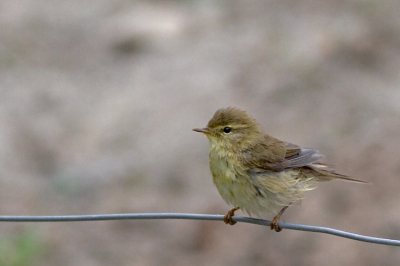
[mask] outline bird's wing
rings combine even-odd
[[[318,162],[325,156],[320,154],[318,150],[307,148],[301,148],[297,145],[281,141],[274,139],[274,149],[270,149],[270,146],[261,146],[256,149],[247,150],[243,156],[244,160],[243,165],[249,168],[248,171],[250,177],[254,182],[253,177],[258,176],[265,176],[266,171],[280,172],[286,169],[305,167],[302,171],[307,171],[314,176],[318,177],[320,181],[326,181],[334,179],[340,179],[360,183],[369,183],[364,181],[353,179],[341,174],[336,173],[332,167]],[[257,153],[257,157],[253,155]]]
[[[264,142],[254,145],[243,151],[242,156],[239,157],[243,166],[249,169],[258,169],[262,171],[268,170],[277,172],[282,171],[287,168],[291,164],[285,158],[286,150],[285,143],[279,140],[272,137],[268,136]]]
[[[324,155],[320,154],[318,150],[316,150],[308,148],[303,148],[303,149],[297,145],[291,143],[285,142],[285,146],[286,150],[285,159],[289,162],[289,166],[286,168],[292,168],[301,167],[315,163],[324,158]]]
[[[284,142],[286,152],[285,154],[285,158],[287,159],[298,155],[301,151],[301,147],[298,147],[300,146],[288,142]]]
[[[273,147],[271,150],[271,145],[259,145],[247,150],[243,154],[243,165],[251,169],[258,169],[261,171],[266,170],[278,172],[287,169],[306,166],[317,162],[323,158],[324,156],[314,149],[303,149],[294,144],[273,139]]]
[[[289,166],[286,168],[293,168],[306,166],[319,161],[323,158],[324,158],[324,155],[320,154],[318,150],[303,148],[305,149],[301,149],[299,153],[293,156],[291,156],[286,159],[289,163]]]

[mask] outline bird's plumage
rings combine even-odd
[[[246,112],[235,108],[230,107],[217,110],[205,129],[194,129],[205,134],[210,142],[210,167],[213,177],[213,181],[222,197],[229,203],[246,211],[258,215],[265,213],[275,213],[281,208],[285,208],[291,204],[298,202],[304,197],[304,192],[313,189],[318,182],[336,179],[342,179],[357,182],[366,183],[366,182],[353,179],[335,172],[333,168],[320,162],[324,156],[317,150],[306,148],[302,148],[297,145],[279,140],[263,132],[261,126]]]

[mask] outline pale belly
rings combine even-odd
[[[297,178],[298,171],[277,172],[267,171],[261,175],[249,175],[247,171],[237,166],[231,158],[223,157],[210,153],[210,167],[213,177],[213,181],[223,199],[227,202],[235,207],[239,207],[243,210],[250,214],[253,213],[258,216],[263,213],[271,213],[276,214],[282,208],[296,202],[300,201],[304,196],[304,191],[312,189],[308,183],[301,181]]]

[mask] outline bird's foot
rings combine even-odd
[[[232,220],[232,216],[234,216],[234,213],[235,211],[240,209],[240,207],[238,207],[231,209],[224,217],[223,221],[227,224],[233,225],[237,223],[237,222]]]
[[[279,225],[280,218],[284,212],[288,207],[289,206],[287,206],[283,208],[273,219],[270,224],[271,230],[276,230],[274,231],[278,232],[282,231],[282,229]]]
[[[271,230],[276,230],[274,231],[279,232],[283,230],[281,229],[283,228],[279,227],[280,216],[278,215],[274,217],[270,224]]]

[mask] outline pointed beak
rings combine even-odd
[[[207,128],[197,128],[193,129],[193,131],[202,133],[207,134],[211,134],[211,131]]]

